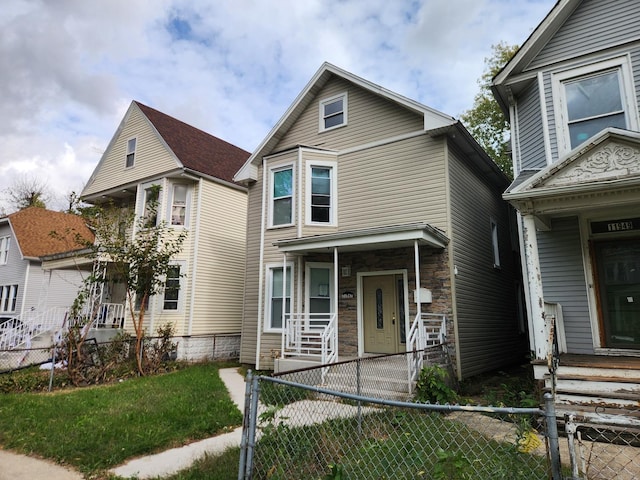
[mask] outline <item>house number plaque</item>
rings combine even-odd
[[[629,219],[623,219],[611,221],[605,221],[591,222],[591,230],[593,234],[604,233],[614,233],[626,231],[640,230],[640,218],[633,218]]]

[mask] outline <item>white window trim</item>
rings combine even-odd
[[[288,163],[276,166],[269,167],[269,183],[267,187],[269,196],[268,205],[268,228],[281,228],[295,226],[296,210],[296,169],[294,163]],[[274,203],[273,189],[274,181],[274,174],[280,171],[287,170],[292,169],[292,181],[291,222],[284,224],[273,224],[273,215],[274,211],[273,207]]]
[[[17,298],[18,288],[19,288],[17,284],[11,284],[9,285],[0,285],[0,313],[15,313],[17,305]],[[5,309],[4,306],[7,301],[9,302],[7,306],[10,308]]]
[[[7,235],[7,236],[0,237],[0,265],[4,265],[8,264],[9,253],[10,245],[10,241],[11,237]]]
[[[556,122],[556,137],[559,158],[572,150],[570,140],[565,97],[564,82],[595,74],[602,71],[608,71],[618,70],[621,75],[621,87],[622,103],[625,113],[625,117],[627,124],[627,129],[637,131],[639,125],[634,86],[630,59],[628,55],[592,64],[557,72],[552,74],[552,93],[554,101],[554,114]]]
[[[346,126],[348,123],[348,95],[346,91],[328,98],[321,99],[319,102],[319,132],[323,132],[332,130]],[[343,123],[331,127],[325,128],[324,105],[332,103],[342,98],[343,102]]]
[[[146,204],[147,196],[147,190],[148,190],[155,185],[159,186],[160,188],[158,195],[158,206],[156,226],[160,223],[164,217],[163,206],[163,196],[166,189],[165,181],[161,180],[156,181],[143,184],[142,183],[139,187],[140,192],[139,196],[139,200],[136,214],[137,218],[141,218],[144,216]]]
[[[137,142],[137,137],[131,137],[126,140],[125,149],[125,169],[130,169],[134,167],[136,162]],[[127,159],[130,154],[133,154],[133,161],[131,165],[127,167]],[[131,140],[135,140],[135,145],[133,150],[131,153],[129,150],[129,144]]]
[[[162,302],[162,307],[161,309],[163,313],[171,314],[172,313],[182,313],[184,309],[184,304],[186,292],[186,278],[185,274],[186,268],[186,261],[173,261],[170,266],[178,266],[180,270],[179,285],[178,296],[177,309],[164,309],[164,302],[165,301],[164,294],[164,288],[162,294],[160,301]],[[166,283],[166,277],[165,280]]]
[[[310,314],[310,281],[311,277],[310,272],[312,268],[323,269],[329,270],[329,297],[331,308],[333,311],[335,303],[334,292],[334,267],[333,263],[325,262],[306,262],[305,267],[305,313]],[[332,311],[331,313],[337,313]]]
[[[269,263],[265,264],[265,292],[264,315],[264,333],[282,333],[284,329],[272,327],[271,310],[272,289],[273,281],[273,269],[283,269],[283,263]],[[291,275],[286,277],[286,288],[290,289],[290,307],[292,313],[294,310],[294,295],[293,280],[295,277],[294,262],[286,262],[286,268],[291,270]]]
[[[499,228],[498,223],[494,217],[490,217],[490,227],[491,243],[493,263],[493,269],[501,269],[500,256]]]
[[[313,160],[306,161],[305,182],[305,209],[306,225],[321,226],[335,226],[337,223],[337,162]],[[312,176],[312,167],[331,168],[330,176],[331,186],[331,194],[330,215],[329,222],[312,222],[311,200],[312,194],[311,188]]]
[[[192,189],[192,185],[185,183],[175,182],[170,184],[168,199],[167,213],[166,218],[167,226],[176,229],[188,229],[190,224],[189,220],[190,216],[191,206]],[[185,206],[185,221],[184,225],[176,225],[172,224],[173,203],[175,190],[174,189],[176,185],[184,186],[187,188]]]

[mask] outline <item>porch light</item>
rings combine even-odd
[[[342,277],[350,277],[351,275],[351,267],[350,265],[346,265],[346,266],[341,267],[341,273]]]

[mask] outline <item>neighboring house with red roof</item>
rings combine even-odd
[[[78,235],[87,241],[93,241],[93,235],[80,216],[34,207],[15,212],[0,219],[0,319],[32,317],[57,308],[67,309],[76,297],[83,278],[81,271],[76,268],[61,270],[43,268],[41,257],[58,255],[80,250],[84,247],[78,241]]]
[[[180,289],[151,298],[146,318],[148,334],[153,334],[160,325],[173,324],[177,335],[182,337],[180,354],[189,358],[205,358],[213,355],[213,347],[237,354],[241,329],[244,287],[247,194],[245,187],[233,181],[233,176],[251,154],[242,149],[143,104],[133,101],[81,194],[82,201],[97,205],[107,201],[133,209],[142,216],[155,184],[160,187],[158,221],[164,220],[170,228],[189,232],[181,254],[174,259]],[[123,304],[127,295],[121,284],[113,282],[102,293],[102,302]],[[125,316],[125,330],[128,323]]]

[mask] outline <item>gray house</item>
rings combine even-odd
[[[325,62],[233,179],[249,188],[247,260],[241,353],[241,362],[280,370],[373,354],[411,351],[416,347],[410,332],[421,331],[421,322],[431,322],[446,335],[451,344],[455,370],[460,379],[524,359],[526,338],[517,314],[515,272],[510,239],[509,207],[500,197],[509,182],[459,122],[449,116],[386,89]]]
[[[495,96],[511,122],[514,172],[517,178],[503,196],[518,209],[522,250],[521,263],[527,279],[527,304],[536,377],[555,387],[558,403],[637,407],[640,390],[640,130],[638,99],[640,91],[640,3],[636,0],[560,0],[493,82]]]

